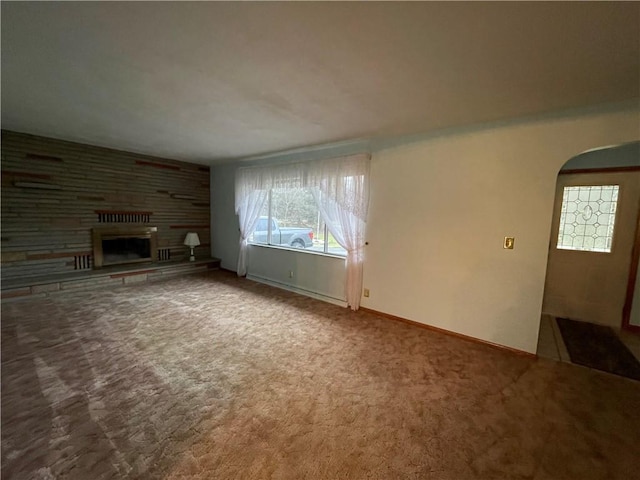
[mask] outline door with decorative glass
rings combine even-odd
[[[543,306],[543,313],[558,317],[566,317],[620,328],[628,281],[630,260],[634,242],[635,224],[640,203],[640,171],[613,171],[600,170],[589,173],[562,173],[558,176]]]

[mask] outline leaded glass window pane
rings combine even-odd
[[[572,186],[564,187],[557,244],[558,249],[578,250],[602,252],[610,252],[612,243],[619,187],[618,185],[605,185],[603,186]]]

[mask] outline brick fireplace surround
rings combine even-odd
[[[156,274],[204,269],[217,265],[209,256],[210,232],[209,167],[2,130],[2,284],[3,298],[32,294],[48,288],[52,290],[63,289],[68,280],[77,285],[114,276],[121,284],[127,276],[148,279]],[[95,270],[92,231],[104,229],[157,229],[157,244],[152,245],[150,262],[111,267],[101,272]],[[196,250],[196,257],[204,261],[187,264],[187,250],[183,243],[186,232],[197,232],[202,243]]]

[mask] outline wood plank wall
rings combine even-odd
[[[195,250],[197,257],[210,257],[209,167],[2,130],[1,134],[2,204],[1,215],[2,279],[67,273],[91,268],[91,228],[98,226],[107,226],[115,221],[130,225],[141,224],[158,227],[158,251],[155,258],[166,261],[184,259],[189,250],[183,244],[186,232],[197,232],[202,245]]]

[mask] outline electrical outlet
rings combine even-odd
[[[514,247],[514,241],[515,241],[514,237],[504,237],[504,241],[503,248],[506,249],[513,249]]]
[[[369,297],[370,295],[370,293],[369,289],[365,288],[363,293],[364,297]]]
[[[293,271],[289,271],[289,278],[294,278],[294,273]]]

